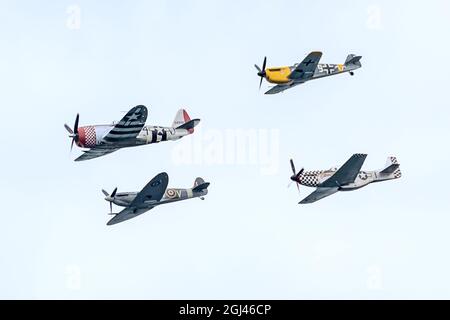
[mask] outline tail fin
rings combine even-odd
[[[185,109],[179,109],[177,113],[172,124],[173,129],[174,128],[186,129],[190,132],[188,133],[193,133],[194,131],[194,127],[201,121],[198,119],[191,120],[189,115]]]
[[[360,67],[361,67],[361,65],[360,58],[361,60],[362,56],[357,56],[353,54],[349,54],[346,59],[345,61],[345,65],[354,65]]]
[[[396,178],[400,178],[401,176],[400,165],[395,157],[389,156],[391,157],[388,157],[386,162],[385,169],[384,169],[379,173],[388,174],[394,174],[395,179]]]
[[[203,191],[204,190],[208,188],[210,184],[209,182],[205,182],[201,177],[197,177],[194,183],[194,185],[192,191],[197,192]]]

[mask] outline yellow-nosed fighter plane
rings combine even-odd
[[[353,71],[361,67],[360,59],[363,57],[352,54],[348,55],[344,64],[318,64],[322,56],[322,52],[311,52],[301,63],[291,66],[266,68],[267,57],[264,58],[262,69],[255,64],[255,67],[258,71],[257,75],[261,78],[260,85],[261,88],[262,80],[264,77],[268,82],[277,84],[264,94],[275,94],[310,80],[321,78],[346,72],[348,72],[353,75]]]

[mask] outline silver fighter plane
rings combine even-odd
[[[384,169],[373,171],[361,171],[361,168],[366,158],[367,154],[353,154],[347,162],[338,169],[332,168],[328,170],[318,171],[305,171],[303,168],[297,173],[292,158],[290,161],[293,174],[290,179],[295,182],[299,189],[299,184],[310,187],[316,187],[317,189],[299,203],[301,204],[312,203],[323,198],[331,195],[339,191],[352,191],[366,186],[371,183],[400,178],[401,176],[400,166],[395,157],[388,157]]]
[[[145,126],[148,112],[147,108],[143,105],[138,105],[130,110],[118,123],[107,125],[97,125],[78,127],[79,119],[79,113],[76,117],[73,130],[66,124],[64,125],[69,134],[72,139],[71,150],[75,142],[81,148],[85,148],[84,153],[74,161],[81,161],[96,158],[116,151],[122,148],[138,146],[149,144],[158,143],[164,141],[177,140],[194,132],[194,127],[200,122],[200,118],[191,120],[185,109],[179,109],[171,127],[166,127],[149,125]]]
[[[118,192],[116,187],[111,194],[102,189],[102,191],[105,196],[105,200],[110,203],[110,214],[115,216],[106,225],[113,225],[128,220],[142,214],[159,205],[195,198],[199,198],[204,201],[204,197],[208,192],[209,182],[205,182],[202,178],[196,178],[193,187],[188,189],[171,188],[167,188],[169,178],[167,173],[163,172],[156,176],[139,192]],[[112,213],[112,204],[126,208],[121,211],[118,213]]]

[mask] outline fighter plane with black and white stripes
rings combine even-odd
[[[274,94],[279,93],[298,85],[311,80],[322,78],[347,72],[353,76],[355,70],[361,67],[360,59],[363,57],[352,54],[348,55],[344,64],[320,64],[319,62],[322,56],[322,52],[314,51],[309,54],[301,63],[294,64],[293,66],[275,67],[266,68],[267,57],[264,58],[262,69],[257,65],[255,63],[255,67],[258,71],[257,75],[261,78],[259,87],[261,88],[262,81],[264,77],[269,83],[277,84],[264,94]]]
[[[106,225],[113,225],[136,217],[159,205],[171,203],[194,198],[200,198],[202,201],[207,194],[210,183],[204,181],[201,177],[195,179],[193,188],[184,189],[174,188],[167,188],[169,178],[167,173],[163,172],[156,176],[139,192],[118,192],[116,187],[110,195],[106,190],[101,190],[105,196],[105,200],[110,203],[110,215],[115,215]],[[112,213],[112,204],[126,208],[121,211],[118,213]]]
[[[122,148],[133,147],[165,141],[177,140],[183,137],[194,133],[194,127],[198,125],[201,119],[195,119],[191,120],[186,110],[182,109],[178,110],[171,127],[154,126],[150,125],[144,126],[147,119],[148,111],[144,105],[138,105],[127,112],[127,114],[117,123],[109,125],[95,125],[78,127],[79,121],[79,113],[76,117],[73,130],[66,124],[64,125],[72,140],[71,149],[72,150],[74,143],[81,148],[86,149],[82,155],[74,161],[82,161],[97,158],[116,151]]]
[[[294,163],[291,158],[290,162],[293,175],[289,178],[296,183],[299,190],[299,184],[310,187],[318,188],[298,203],[303,204],[312,203],[340,191],[352,191],[366,186],[371,183],[401,178],[400,165],[395,157],[388,157],[384,169],[373,171],[361,171],[361,168],[366,158],[367,154],[354,154],[339,169],[335,168],[319,171],[305,171],[304,168],[297,172],[296,171]]]

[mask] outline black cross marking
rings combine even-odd
[[[323,70],[327,72],[327,74],[331,74],[334,71],[335,67],[333,66],[328,65],[330,64],[326,64],[323,66]]]
[[[307,66],[310,64],[314,63],[314,61],[310,59],[307,61],[303,63]]]

